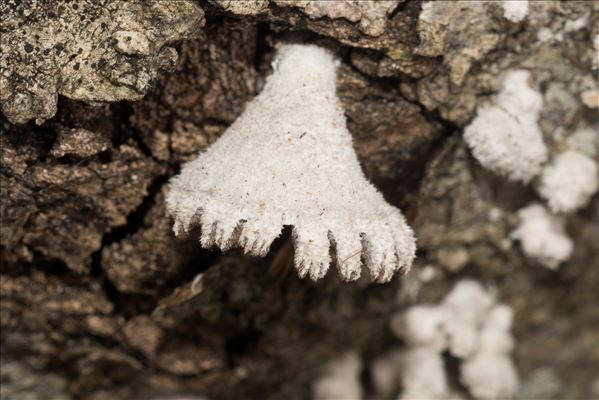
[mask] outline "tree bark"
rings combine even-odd
[[[576,245],[573,257],[554,272],[525,257],[510,235],[518,223],[516,211],[539,198],[532,185],[515,184],[482,168],[462,139],[462,132],[475,115],[477,106],[488,103],[499,90],[503,73],[514,68],[531,71],[531,85],[545,98],[539,124],[552,155],[583,129],[593,129],[590,146],[596,146],[599,117],[592,96],[597,89],[596,46],[599,29],[597,2],[531,2],[527,18],[517,23],[505,17],[499,2],[401,2],[372,19],[352,9],[321,15],[296,5],[267,1],[243,8],[218,0],[195,2],[196,16],[163,23],[185,27],[160,37],[177,48],[178,60],[173,72],[157,72],[153,85],[127,96],[102,102],[75,97],[76,90],[54,85],[43,97],[59,95],[55,116],[35,106],[23,115],[14,100],[18,90],[31,90],[25,68],[7,40],[3,45],[2,62],[13,56],[15,74],[0,77],[11,80],[10,97],[2,95],[0,182],[1,186],[1,305],[2,397],[8,399],[146,399],[198,393],[213,399],[309,399],[311,382],[319,376],[321,365],[352,348],[358,351],[365,364],[363,379],[367,399],[377,396],[368,372],[369,362],[401,344],[388,331],[390,316],[412,304],[439,301],[458,280],[470,276],[497,290],[497,297],[514,309],[515,358],[521,381],[520,398],[585,399],[597,396],[599,317],[598,311],[599,199],[595,194],[587,208],[566,216],[567,230]],[[285,230],[265,259],[251,258],[236,250],[223,253],[201,249],[196,240],[176,240],[164,202],[169,180],[189,160],[215,142],[260,90],[279,41],[300,40],[328,47],[341,58],[337,88],[365,175],[382,191],[388,202],[403,209],[418,238],[418,258],[409,276],[381,285],[370,283],[366,277],[351,285],[341,281],[332,270],[319,283],[299,279],[293,270],[290,231]],[[9,37],[24,25],[53,20],[29,2],[14,6],[7,1],[1,33]],[[156,50],[138,70],[157,71],[167,54]],[[32,67],[35,77],[49,68],[50,60],[36,60]],[[425,265],[435,268],[433,280],[424,284],[419,275]],[[71,40],[84,48],[99,38],[80,35]],[[156,11],[139,8],[140,20],[152,22]],[[80,16],[97,6],[85,0],[78,0]],[[110,93],[120,93],[121,83],[110,82]],[[99,90],[108,86],[104,78],[96,79]],[[60,71],[65,82],[72,78],[71,72]],[[33,15],[23,16],[29,6]]]

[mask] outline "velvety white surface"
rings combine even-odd
[[[377,360],[374,372],[374,383],[381,384],[380,393],[392,391],[393,370],[401,383],[402,392],[399,400],[444,399],[458,399],[462,397],[453,392],[448,384],[442,353],[446,350],[461,361],[460,367],[460,379],[474,399],[512,399],[518,391],[519,383],[517,373],[510,354],[514,346],[514,340],[510,332],[513,316],[511,308],[503,304],[497,304],[493,294],[476,281],[465,279],[459,281],[439,304],[423,305],[416,305],[391,319],[391,331],[404,341],[405,347],[397,354],[393,351],[386,357]]]
[[[505,18],[513,22],[519,22],[525,19],[528,14],[529,10],[529,4],[528,0],[502,0],[501,5],[503,9],[503,14]]]
[[[557,269],[561,263],[568,259],[572,254],[574,243],[566,234],[564,225],[565,221],[561,216],[552,215],[542,204],[534,203],[518,211],[518,215],[520,219],[520,223],[516,230],[511,235],[520,241],[522,249],[526,256],[536,260],[544,266],[550,269]]]
[[[198,222],[202,227],[201,244],[206,247],[215,245],[224,250],[232,246],[239,246],[249,253],[264,256],[285,225],[292,225],[295,245],[295,264],[301,278],[307,275],[314,280],[322,278],[329,268],[331,244],[336,249],[338,271],[343,279],[349,281],[360,278],[363,257],[372,279],[382,282],[389,281],[396,271],[406,272],[411,266],[415,253],[415,239],[401,212],[387,203],[381,194],[365,179],[352,145],[352,138],[347,128],[344,113],[336,94],[336,77],[337,63],[327,50],[313,45],[290,44],[282,46],[273,64],[273,73],[268,79],[262,92],[248,104],[245,111],[211,148],[183,167],[181,174],[171,181],[167,204],[168,209],[175,218],[175,232],[187,231]]]
[[[593,159],[579,151],[573,150],[569,150],[555,156],[551,163],[544,168],[538,187],[538,192],[546,201],[553,212],[571,212],[583,207],[588,203],[591,197],[599,189],[599,178],[597,165]]]
[[[516,181],[527,182],[540,173],[549,155],[537,122],[542,105],[542,96],[528,85],[529,72],[522,70],[514,70],[507,73],[503,81],[503,88],[492,105],[483,106],[478,108],[476,118],[465,128],[464,138],[471,149],[476,159],[487,169]]]

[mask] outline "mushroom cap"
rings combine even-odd
[[[175,218],[175,233],[188,232],[192,225],[202,225],[201,244],[206,247],[217,246],[224,250],[238,245],[248,253],[264,256],[285,225],[292,225],[295,247],[295,265],[301,278],[308,275],[315,281],[325,275],[331,261],[331,244],[336,253],[335,260],[341,277],[348,281],[360,278],[362,259],[369,269],[372,279],[383,282],[390,280],[395,271],[407,272],[415,255],[415,237],[400,211],[386,202],[381,194],[365,178],[352,145],[352,138],[346,126],[344,113],[336,94],[336,77],[337,63],[332,54],[319,46],[294,44],[282,46],[273,64],[273,73],[268,79],[262,92],[248,104],[245,111],[228,129],[216,143],[196,159],[184,165],[181,174],[171,181],[166,207]]]

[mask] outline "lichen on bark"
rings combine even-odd
[[[0,101],[3,112],[12,123],[24,123],[33,119],[39,124],[52,117],[56,111],[58,94],[77,100],[93,103],[141,99],[156,78],[159,69],[171,69],[177,63],[177,53],[169,44],[193,35],[203,26],[203,11],[191,1],[186,0],[174,2],[133,0],[127,1],[87,0],[67,1],[7,0],[0,3],[0,31],[2,35],[0,50]]]

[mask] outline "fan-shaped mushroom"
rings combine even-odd
[[[238,245],[248,253],[264,256],[285,225],[292,225],[295,248],[295,265],[301,278],[308,275],[315,281],[326,274],[331,261],[330,250],[331,244],[336,251],[336,263],[342,279],[351,281],[359,278],[363,258],[373,280],[384,282],[389,281],[395,271],[408,271],[415,254],[415,239],[401,212],[386,202],[381,194],[365,178],[352,145],[352,138],[347,128],[344,113],[336,94],[337,63],[331,53],[315,45],[288,44],[282,46],[273,64],[273,73],[267,80],[263,91],[248,104],[245,111],[211,148],[183,167],[181,174],[172,180],[167,201],[168,209],[175,218],[175,233],[186,232],[195,224],[202,225],[201,244],[205,247],[217,246],[224,250]]]

